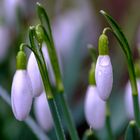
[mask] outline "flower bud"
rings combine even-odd
[[[33,90],[33,96],[36,97],[40,95],[42,93],[43,89],[43,85],[40,72],[38,66],[36,59],[33,53],[33,51],[30,55],[28,62],[27,69],[29,76],[30,77]]]
[[[99,95],[101,99],[106,101],[109,97],[112,89],[113,82],[113,78],[112,65],[110,59],[111,58],[107,55],[99,55],[99,56],[96,63],[95,76],[97,86],[98,92],[99,90]]]
[[[40,96],[35,99],[34,108],[36,118],[39,124],[45,131],[49,131],[53,126],[53,122],[52,117],[48,103],[45,93],[44,91]]]
[[[126,83],[125,92],[124,98],[125,102],[125,106],[127,113],[129,119],[134,119],[134,111],[133,106],[132,91],[130,81],[128,81],[127,85]],[[138,94],[140,94],[140,81],[138,78],[137,80]],[[139,104],[140,102],[140,95],[138,101],[139,99]]]
[[[25,119],[28,115],[31,109],[32,101],[32,88],[30,80],[28,74],[26,70],[20,70],[22,69],[18,70],[17,70],[14,76],[12,85],[11,94],[11,98],[12,108],[14,115],[15,116],[17,120],[21,121]]]
[[[96,86],[89,86],[87,90],[85,102],[85,109],[84,107],[85,112],[85,116],[88,123],[90,127],[91,127],[96,130],[98,130],[102,128],[103,128],[105,122],[105,118],[106,104],[98,95],[99,94],[97,89]]]

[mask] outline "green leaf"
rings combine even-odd
[[[112,29],[114,34],[119,42],[123,50],[128,57],[129,57],[129,56],[131,52],[128,42],[126,38],[121,29],[111,16],[106,13],[105,11],[101,10],[100,13],[105,17],[107,21],[110,25]]]

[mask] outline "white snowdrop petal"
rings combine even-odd
[[[96,87],[94,86],[89,86],[87,90],[85,101],[85,107],[84,105],[85,109],[84,107],[85,113],[85,115],[87,122],[93,129],[98,130],[102,128],[103,128],[105,121],[105,114],[106,106],[105,102],[101,99],[100,98],[98,95],[98,91]]]
[[[43,85],[40,72],[38,66],[36,59],[33,53],[34,52],[32,52],[29,58],[28,65],[27,64],[27,69],[29,76],[31,80],[33,91],[33,96],[36,97],[40,95],[42,93],[43,89]]]
[[[15,116],[17,120],[21,121],[25,119],[28,115],[31,109],[32,101],[32,89],[30,79],[26,70],[17,70],[14,76],[12,86],[11,93],[11,97],[12,109]]]
[[[112,88],[113,82],[113,78],[112,65],[110,59],[111,58],[107,55],[102,55],[104,56],[99,56],[97,60],[95,71],[95,76],[97,87],[97,88],[99,91],[99,96],[102,98],[100,99],[107,100],[109,98]]]
[[[43,44],[42,49],[42,50],[45,60],[48,70],[50,79],[53,85],[55,83],[55,79],[53,71],[51,64],[51,63],[48,52],[47,48],[45,44]]]
[[[37,120],[39,124],[45,131],[49,131],[53,126],[53,122],[51,113],[49,107],[46,97],[45,92],[43,92],[40,96],[36,98],[34,106],[35,115]]]
[[[133,106],[132,91],[130,81],[128,81],[127,85],[126,83],[125,92],[124,98],[125,102],[125,106],[128,118],[130,119],[134,119],[134,113]],[[140,95],[140,85],[140,81],[138,78],[137,80],[138,94]],[[139,104],[140,102],[140,96],[139,97],[138,101],[139,99]]]

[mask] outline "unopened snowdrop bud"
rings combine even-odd
[[[104,34],[102,34],[99,39],[99,55],[97,59],[95,72],[95,76],[98,92],[99,90],[99,95],[101,99],[106,101],[109,97],[112,89],[113,81],[113,77],[112,66],[109,55],[108,54],[108,39],[106,35]]]
[[[124,98],[125,102],[125,106],[127,113],[128,118],[130,119],[134,119],[134,113],[133,106],[132,91],[130,81],[128,81],[127,85],[126,83],[125,92]],[[137,79],[138,95],[140,92],[140,79]],[[139,104],[140,102],[140,95],[138,101],[139,99]]]
[[[31,80],[33,91],[33,96],[36,97],[40,95],[42,93],[43,89],[43,85],[40,72],[38,66],[36,59],[33,52],[30,54],[30,56],[28,62],[27,69],[29,76]]]
[[[102,128],[103,128],[105,121],[106,105],[106,103],[101,99],[100,98],[98,95],[98,91],[96,87],[97,86],[89,86],[87,90],[85,102],[85,106],[84,108],[85,112],[85,116],[88,123],[90,127],[91,127],[96,130],[98,130]]]
[[[53,126],[53,121],[49,106],[46,98],[45,92],[43,92],[40,96],[35,99],[34,109],[36,118],[39,124],[46,132],[50,130]]]
[[[30,79],[26,70],[26,56],[24,52],[23,51],[19,51],[17,57],[17,70],[14,76],[12,84],[11,94],[11,98],[12,108],[14,115],[15,116],[17,120],[21,121],[25,119],[28,115],[30,111],[32,103],[32,88]]]

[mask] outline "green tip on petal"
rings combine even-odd
[[[105,34],[101,34],[100,38],[99,36],[99,41],[98,45],[100,45],[98,47],[99,51],[99,55],[108,55],[108,38]]]
[[[23,49],[22,49],[18,52],[17,56],[16,60],[17,58],[16,67],[18,69],[24,69],[22,70],[26,69],[27,64],[27,60],[25,52],[24,53]]]
[[[35,29],[36,36],[39,43],[42,43],[44,39],[43,40],[44,32],[42,27],[43,26],[39,24],[39,25],[36,26]]]
[[[89,129],[85,131],[83,138],[83,140],[98,140],[98,139],[95,134],[91,129]]]
[[[125,140],[139,140],[140,138],[139,129],[135,121],[133,120],[131,121],[130,121],[125,134]]]

